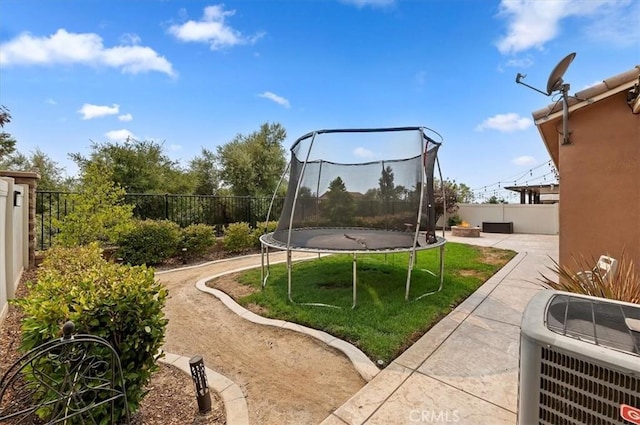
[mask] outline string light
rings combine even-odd
[[[505,188],[511,185],[528,187],[535,186],[549,186],[552,191],[559,181],[559,176],[557,170],[551,161],[544,163],[523,172],[517,175],[488,185],[480,186],[470,190],[476,202],[489,202],[491,197],[495,197],[499,199],[517,199],[519,196],[517,192]],[[534,171],[539,171],[539,173],[534,173]]]

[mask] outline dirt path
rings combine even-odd
[[[165,311],[169,319],[165,347],[167,351],[189,357],[197,354],[202,355],[207,366],[231,379],[241,387],[247,399],[250,423],[263,425],[278,424],[318,424],[360,389],[365,383],[347,358],[340,352],[312,338],[287,330],[253,324],[238,317],[213,296],[199,291],[195,288],[195,281],[215,274],[260,262],[260,257],[246,257],[182,271],[173,271],[157,275],[157,279],[167,286],[170,294]],[[272,254],[272,262],[280,257]]]

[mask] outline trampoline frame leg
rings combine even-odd
[[[437,290],[422,294],[414,299],[414,301],[421,299],[421,298],[435,294],[441,291],[443,287],[444,271],[444,244],[439,249],[439,286]]]
[[[291,291],[292,293],[292,273],[291,254],[291,250],[287,250],[287,263],[288,285],[288,297],[289,301],[295,304],[295,303],[292,298]]]
[[[261,244],[261,285],[263,290],[266,287],[267,281],[270,275],[270,258],[269,251],[269,247]],[[266,263],[265,260],[265,254],[266,256]]]
[[[353,310],[356,306],[357,302],[357,257],[356,253],[353,253],[353,262],[352,266],[353,272],[353,283],[352,281],[353,289],[353,297],[352,308]]]

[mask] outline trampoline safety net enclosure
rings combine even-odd
[[[399,128],[321,130],[308,133],[296,140],[291,147],[291,159],[279,185],[287,184],[286,196],[276,230],[261,237],[263,251],[271,247],[279,250],[336,253],[387,252],[408,251],[415,255],[415,251],[444,245],[444,238],[436,236],[436,220],[434,186],[434,168],[438,168],[437,153],[441,143],[432,138],[436,133],[424,127],[403,127]]]

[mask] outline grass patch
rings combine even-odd
[[[290,321],[327,332],[357,346],[373,360],[381,360],[387,363],[393,360],[457,305],[472,293],[515,255],[514,251],[452,243],[447,243],[445,249],[445,264],[444,285],[442,291],[417,301],[406,302],[404,298],[407,273],[408,254],[379,255],[358,255],[357,307],[352,310],[352,257],[348,255],[335,255],[294,264],[292,277],[293,283],[292,295],[296,302],[319,302],[344,307],[339,309],[313,306],[296,305],[289,302],[287,296],[287,276],[286,265],[272,265],[270,277],[265,290],[259,290],[235,300],[244,306],[257,306],[263,316]],[[438,250],[419,251],[411,283],[410,299],[438,288],[440,280],[424,270],[438,271]],[[260,289],[260,269],[254,269],[240,274],[239,283]]]

